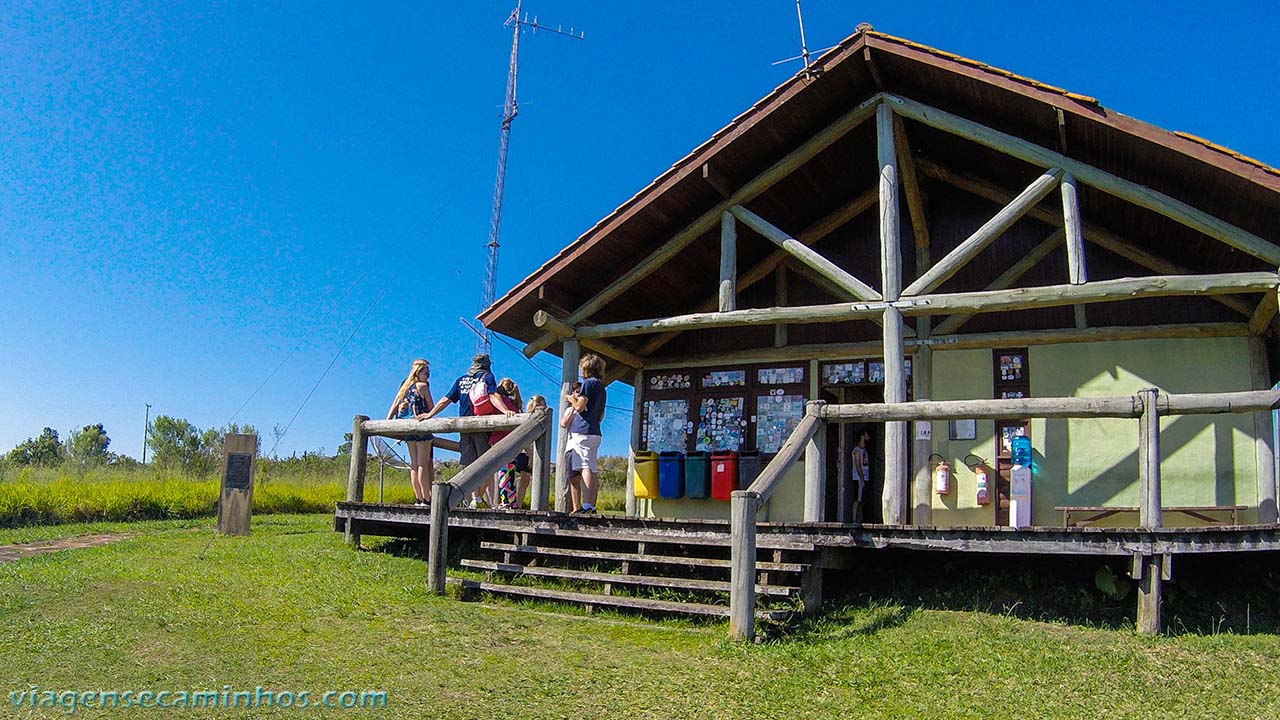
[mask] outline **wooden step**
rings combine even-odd
[[[481,591],[490,593],[599,607],[631,609],[645,612],[679,614],[709,617],[728,617],[729,606],[668,601],[622,596],[591,594],[468,580],[455,581],[451,579],[449,583],[460,585],[464,591]],[[756,610],[756,618],[767,621],[780,621],[788,619],[793,613],[789,610]]]
[[[730,569],[731,560],[705,558],[590,550],[580,550],[572,548],[555,548],[531,545],[521,545],[483,541],[480,548],[491,550],[525,553],[534,555],[566,558],[640,562],[644,563],[684,565],[723,569]],[[778,572],[802,572],[810,568],[810,564],[796,563],[785,563],[760,561],[756,563],[756,570]]]
[[[489,529],[521,533],[526,533],[531,537],[565,537],[624,542],[638,542],[673,545],[691,545],[730,548],[731,536],[727,533],[675,534],[662,535],[651,532],[641,532],[610,528],[582,528],[572,529],[540,524],[533,526],[510,523],[499,523]],[[814,551],[816,547],[813,543],[793,541],[786,538],[775,538],[766,533],[757,534],[757,548],[805,551]]]
[[[533,567],[517,564],[465,559],[461,560],[461,566],[484,571],[594,582],[712,592],[730,592],[730,583],[726,581],[610,573],[537,566]],[[799,589],[795,587],[757,584],[755,590],[757,594],[778,597],[793,597],[798,594]]]

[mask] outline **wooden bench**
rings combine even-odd
[[[1062,527],[1066,528],[1083,523],[1092,523],[1122,513],[1138,513],[1139,508],[1130,506],[1057,506],[1054,510],[1062,512]],[[1238,525],[1239,511],[1246,509],[1244,505],[1212,505],[1210,506],[1172,506],[1163,508],[1163,513],[1180,513],[1211,524],[1220,524],[1224,521],[1206,514],[1210,512],[1230,512],[1230,526]],[[1078,518],[1075,523],[1070,522],[1072,513],[1078,514],[1089,513],[1088,517]]]

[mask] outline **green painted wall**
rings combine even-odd
[[[1244,337],[1208,339],[1169,339],[1034,346],[1028,349],[1032,396],[1042,397],[1130,395],[1142,388],[1156,387],[1165,392],[1225,392],[1251,389],[1247,341]],[[1031,431],[1036,463],[1033,485],[1033,522],[1038,525],[1061,525],[1057,506],[1137,505],[1138,499],[1137,470],[1137,420],[1114,419],[1038,419],[1032,422]],[[1233,415],[1166,417],[1161,424],[1163,505],[1257,505],[1257,487],[1252,416]],[[969,452],[990,460],[994,453],[994,422],[980,422],[974,441],[949,441],[947,423],[934,423],[934,447],[955,467],[952,494],[933,497],[933,521],[939,526],[990,525],[995,520],[992,506],[976,506],[974,473],[964,466],[963,457]],[[989,398],[992,392],[992,352],[984,350],[934,353],[934,395],[938,400]],[[1170,515],[1166,524],[1190,525],[1196,522],[1183,515]],[[1241,514],[1242,522],[1254,522],[1257,510],[1250,509]],[[1114,523],[1132,525],[1137,518],[1117,515]]]

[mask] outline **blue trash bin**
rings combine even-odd
[[[739,454],[738,463],[738,484],[737,489],[742,490],[749,489],[761,471],[761,461],[760,454],[755,451],[745,451]]]
[[[671,451],[659,453],[659,496],[668,499],[681,499],[684,495],[684,460],[683,453]]]

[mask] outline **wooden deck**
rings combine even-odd
[[[808,551],[851,548],[1047,555],[1102,555],[1117,556],[1280,551],[1280,524],[1147,529],[1086,527],[957,527],[945,528],[827,523],[763,523],[758,524],[758,549]],[[730,522],[717,520],[633,518],[611,515],[583,516],[544,512],[454,509],[449,516],[449,528],[508,532],[598,540],[655,541],[700,546],[730,547]],[[430,526],[430,509],[418,506],[339,502],[335,514],[335,530],[344,530],[349,521],[361,535],[427,538]]]

